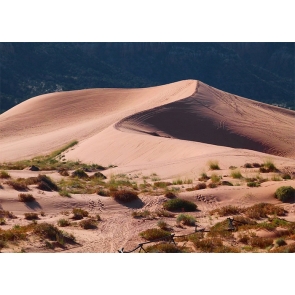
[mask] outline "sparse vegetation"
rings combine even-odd
[[[147,247],[145,251],[148,253],[180,253],[185,252],[180,248],[178,247],[173,244],[167,243],[160,243],[155,245],[149,246]]]
[[[268,159],[264,161],[264,162],[259,169],[260,172],[265,173],[273,172],[277,172],[278,170],[271,159]]]
[[[73,219],[78,220],[85,218],[83,217],[88,217],[89,213],[89,212],[80,208],[75,208],[72,210],[73,216],[74,214]]]
[[[164,203],[163,202],[163,207],[165,210],[174,211],[186,211],[184,212],[196,211],[197,207],[198,206],[194,203],[180,198],[175,198],[169,200]]]
[[[237,170],[233,170],[231,173],[231,177],[235,179],[239,179],[243,178],[242,174],[241,174],[240,170],[236,169]]]
[[[17,179],[15,180],[9,180],[5,183],[7,184],[15,189],[15,190],[20,191],[27,191],[28,189],[27,185],[23,179]]]
[[[35,199],[32,194],[26,193],[20,193],[18,196],[19,201],[24,202],[30,202],[35,201]]]
[[[148,229],[140,233],[139,235],[145,239],[150,241],[155,240],[162,238],[166,238],[170,237],[170,232],[161,229],[155,228],[151,228],[153,229]]]
[[[273,244],[273,240],[272,238],[258,237],[255,236],[253,237],[249,240],[249,244],[253,247],[258,247],[264,249],[267,247],[272,246]]]
[[[13,219],[17,217],[12,213],[13,212],[7,211],[0,209],[0,218],[4,218],[2,217]]]
[[[0,179],[6,179],[11,178],[10,174],[6,171],[5,170],[1,170],[0,173]]]
[[[210,179],[206,173],[204,171],[202,174],[201,172],[200,178],[197,180],[202,181],[208,181],[206,180]]]
[[[277,189],[275,193],[275,198],[276,198],[283,202],[287,202],[294,201],[295,199],[295,189],[293,187],[289,186],[282,186]]]
[[[220,216],[227,216],[240,214],[243,210],[240,208],[235,206],[229,205],[228,206],[224,206],[220,208],[216,209],[210,211],[209,214],[212,215],[216,213]]]
[[[48,176],[39,174],[37,178],[38,184],[37,188],[41,190],[48,191],[58,191],[59,189],[59,188],[53,180],[49,177]]]
[[[215,173],[212,173],[210,178],[213,184],[214,183],[216,184],[219,183],[220,179],[221,179],[219,175]]]
[[[133,211],[132,213],[132,217],[135,218],[146,218],[150,216],[151,214],[152,213],[148,210],[145,210],[141,211]]]
[[[94,219],[93,220],[92,218],[83,220],[79,223],[80,227],[82,227],[84,229],[93,229],[97,228],[97,221]]]
[[[192,216],[188,214],[182,214],[178,215],[178,216],[176,220],[177,224],[181,224],[190,226],[194,226],[195,225],[196,219]]]
[[[116,201],[126,203],[124,202],[129,202],[138,199],[138,195],[135,193],[131,191],[125,190],[119,190],[121,191],[116,191],[111,193],[112,196]]]
[[[168,228],[168,225],[165,221],[161,220],[160,219],[157,223],[157,225],[160,229],[165,230],[169,229]]]
[[[250,187],[259,187],[260,185],[260,183],[259,182],[251,181],[249,182],[247,182],[247,186]]]
[[[171,218],[175,216],[176,215],[166,210],[162,209],[159,209],[155,211],[155,214],[160,217],[169,217]]]
[[[210,160],[209,162],[208,160],[208,165],[211,171],[212,170],[220,170],[219,163],[217,160]]]
[[[74,171],[71,175],[71,177],[75,177],[85,179],[89,179],[89,177],[87,173],[82,169],[78,169]]]
[[[70,225],[70,221],[67,219],[61,218],[63,219],[59,219],[57,223],[59,225],[57,226],[64,227],[69,226]]]
[[[154,187],[159,188],[163,188],[164,189],[168,186],[172,185],[172,183],[168,182],[154,182]]]
[[[37,220],[38,218],[38,214],[36,213],[31,212],[33,213],[26,213],[24,214],[25,218],[25,219],[30,220]]]
[[[171,192],[167,192],[164,196],[169,199],[174,199],[178,197],[173,193]]]

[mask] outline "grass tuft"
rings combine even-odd
[[[197,209],[197,205],[194,203],[183,199],[177,198],[166,201],[167,202],[163,203],[163,207],[165,210],[174,211],[186,211],[184,212],[196,211]]]
[[[20,193],[18,196],[19,201],[24,202],[30,202],[35,201],[35,199],[32,194],[26,193]]]

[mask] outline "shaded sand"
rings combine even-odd
[[[249,188],[244,180],[233,180],[230,176],[229,166],[239,167],[244,177],[252,177],[258,173],[258,169],[245,169],[241,167],[246,163],[260,163],[270,158],[281,171],[290,171],[295,175],[295,156],[294,141],[295,112],[268,105],[223,92],[198,81],[187,80],[166,85],[142,89],[93,89],[46,94],[30,99],[0,115],[0,162],[24,159],[51,152],[74,140],[79,140],[79,144],[64,153],[65,159],[99,164],[107,166],[111,164],[118,166],[104,171],[109,180],[112,175],[124,173],[139,185],[146,181],[153,184],[151,174],[156,173],[158,179],[172,182],[178,179],[191,179],[192,183],[183,185],[173,185],[180,190],[179,196],[198,204],[199,211],[193,213],[202,227],[210,227],[212,223],[208,216],[208,211],[230,204],[244,207],[261,202],[267,202],[284,206],[289,212],[286,219],[295,221],[295,207],[293,203],[283,204],[273,197],[276,189],[283,185],[295,186],[295,180],[282,181],[271,181],[271,174],[262,175],[269,180],[257,188]],[[79,245],[73,247],[58,250],[70,252],[115,252],[120,248],[130,249],[143,240],[137,234],[146,229],[157,226],[158,219],[135,219],[130,216],[133,210],[156,210],[162,208],[162,204],[166,199],[163,193],[152,190],[146,193],[140,192],[140,201],[126,205],[118,204],[110,197],[105,197],[94,194],[72,194],[71,198],[62,197],[56,192],[42,192],[33,185],[28,189],[37,200],[29,205],[18,201],[18,192],[9,187],[2,178],[0,192],[0,209],[12,211],[19,218],[9,220],[1,228],[6,229],[16,224],[27,224],[23,213],[45,211],[39,222],[45,221],[56,225],[59,218],[69,218],[61,212],[70,211],[76,207],[86,208],[92,214],[101,214],[102,220],[96,230],[84,230],[76,226],[68,226],[65,230],[76,235]],[[207,165],[209,160],[217,160],[221,169],[215,172],[226,180],[233,182],[234,186],[219,186],[213,189],[207,188],[201,191],[184,191],[197,184],[201,172],[212,174]],[[24,171],[10,171],[12,178],[36,176],[40,172]],[[175,227],[175,218],[164,218],[177,234],[193,229]],[[28,252],[41,252],[45,249],[33,243],[25,246]],[[56,172],[42,172],[57,181],[62,177]]]

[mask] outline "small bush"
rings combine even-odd
[[[283,238],[278,238],[280,239],[277,239],[275,243],[277,244],[275,245],[281,246],[285,246],[287,244]]]
[[[138,195],[135,193],[131,191],[125,190],[119,190],[121,191],[116,191],[111,194],[114,199],[119,202],[129,202],[138,199]]]
[[[219,164],[217,160],[212,160],[208,162],[208,167],[209,165],[210,170],[220,170]]]
[[[0,173],[0,179],[6,179],[11,178],[10,174],[7,172],[3,170],[1,170]]]
[[[215,213],[222,217],[224,216],[235,215],[240,214],[242,211],[242,209],[238,207],[230,205],[226,206],[224,206],[220,208],[216,209],[213,210],[209,212],[211,216],[212,215]]]
[[[60,168],[58,171],[61,176],[69,176],[69,172],[68,171],[66,168]]]
[[[173,217],[176,215],[166,210],[162,209],[159,209],[155,211],[155,214],[160,217]]]
[[[166,198],[173,199],[177,198],[177,197],[174,193],[170,192],[168,192],[164,195]]]
[[[264,162],[259,169],[260,172],[265,173],[273,172],[277,172],[278,170],[274,164],[271,160],[268,160],[264,161]]]
[[[243,177],[241,173],[240,174],[240,170],[233,170],[231,173],[231,177],[235,179],[241,179]]]
[[[71,177],[75,177],[84,179],[88,179],[89,177],[85,172],[83,169],[78,169],[74,171],[71,175]]]
[[[6,217],[7,218],[13,219],[17,217],[12,213],[13,212],[7,211],[0,209],[0,218]]]
[[[291,179],[291,176],[288,174],[286,173],[282,175],[282,179],[287,180]]]
[[[244,214],[248,217],[254,219],[256,219],[267,218],[269,214],[270,215],[284,216],[286,213],[286,212],[283,208],[276,206],[272,204],[264,203],[259,203],[249,207],[245,208],[244,210]]]
[[[166,201],[167,202],[163,203],[163,207],[165,210],[174,211],[183,211],[187,212],[196,211],[197,207],[198,206],[194,203],[183,199],[177,198]]]
[[[168,225],[165,221],[161,220],[160,219],[157,223],[157,225],[160,229],[165,230],[169,229],[168,228]]]
[[[252,163],[252,165],[254,168],[258,168],[261,167],[261,164],[257,163]]]
[[[206,189],[206,187],[207,187],[205,182],[201,182],[199,183],[195,186],[196,190],[199,190]]]
[[[145,239],[150,241],[155,240],[162,238],[166,238],[170,236],[170,232],[161,229],[155,228],[151,228],[153,229],[148,229],[140,233],[139,235]]]
[[[34,220],[38,219],[38,214],[36,213],[25,213],[24,216],[25,214],[25,219],[30,220]]]
[[[213,184],[214,183],[216,184],[219,183],[220,180],[220,176],[215,173],[213,173],[210,178]]]
[[[253,167],[251,163],[245,163],[243,167],[246,168],[252,168]]]
[[[295,199],[295,189],[293,187],[289,186],[282,186],[277,189],[275,193],[275,198],[279,199],[280,201],[285,202],[294,201]]]
[[[233,186],[233,184],[231,182],[227,181],[223,181],[222,180],[221,185],[229,186]]]
[[[196,225],[195,224],[196,219],[192,216],[187,214],[182,214],[178,215],[178,216],[176,220],[177,224],[181,224],[181,223],[185,225],[192,226]]]
[[[154,186],[158,188],[167,188],[165,187],[169,186],[173,184],[169,182],[154,182]]]
[[[19,201],[24,202],[30,202],[35,201],[35,199],[32,194],[26,193],[20,193],[18,196]]]
[[[107,179],[107,177],[100,172],[96,172],[89,178],[94,179]]]
[[[208,181],[206,180],[210,179],[206,173],[201,173],[200,178],[197,180],[202,181]]]
[[[66,219],[62,219],[64,218],[60,219],[59,219],[57,223],[58,223],[58,226],[63,227],[69,226],[70,225],[70,221]]]
[[[72,212],[74,214],[73,219],[78,220],[83,219],[83,217],[88,217],[89,213],[89,212],[80,208],[74,208]]]
[[[110,191],[105,189],[100,188],[97,192],[98,195],[103,196],[110,196]]]
[[[48,191],[58,191],[59,189],[58,187],[53,180],[49,177],[48,176],[39,174],[37,178],[38,184],[37,188],[41,190]]]
[[[269,252],[274,253],[295,253],[295,243],[291,243],[293,244],[278,247],[274,249],[273,249]]]
[[[27,191],[28,189],[27,185],[24,180],[20,179],[16,179],[18,180],[10,180],[6,182],[9,186],[13,187],[15,190],[20,191]]]
[[[201,250],[202,252],[213,253],[215,249],[216,249],[223,246],[222,241],[220,238],[206,238],[201,240],[197,239],[193,241],[195,242],[193,242],[196,247],[197,248]]]
[[[250,187],[259,187],[260,185],[260,183],[254,181],[252,182],[247,182],[247,186]]]
[[[179,248],[173,244],[169,243],[160,243],[160,244],[149,246],[144,250],[148,253],[182,253],[183,251]]]
[[[61,190],[60,192],[59,190],[59,195],[61,196],[70,198],[71,196],[71,194],[65,190]]]
[[[5,225],[6,223],[5,219],[1,218],[0,219],[0,225]]]
[[[149,212],[151,211],[145,210],[143,211],[133,211],[132,213],[132,217],[135,218],[145,218],[149,217],[151,213]]]
[[[215,188],[219,185],[216,183],[212,183],[214,182],[208,184],[209,189],[210,188]]]
[[[95,217],[96,221],[101,221],[102,220],[100,215],[98,214],[96,214]]]
[[[273,240],[272,238],[256,237],[252,237],[249,242],[249,243],[252,247],[256,247],[263,248],[263,249],[272,245],[273,244]]]
[[[83,220],[78,224],[84,229],[93,229],[97,228],[97,221],[93,219],[85,219],[87,220]]]

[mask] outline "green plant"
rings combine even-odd
[[[281,246],[285,246],[287,244],[283,238],[278,238],[280,239],[277,239],[275,243],[277,244],[275,245]]]
[[[260,172],[265,173],[274,172],[278,171],[278,170],[271,159],[268,159],[264,161],[264,162],[259,169]]]
[[[95,219],[90,218],[90,219],[83,220],[78,224],[84,229],[93,229],[97,228],[97,221]]]
[[[280,181],[283,179],[281,177],[277,175],[273,175],[271,178],[272,181]]]
[[[154,186],[158,188],[167,188],[165,187],[169,186],[173,184],[169,182],[154,182]]]
[[[171,236],[170,232],[161,229],[155,228],[151,228],[153,229],[148,229],[140,233],[139,235],[145,239],[150,241],[155,240],[162,238],[167,238]]]
[[[19,201],[24,202],[30,202],[35,201],[35,199],[32,194],[26,193],[20,193],[18,196]]]
[[[260,183],[256,182],[247,182],[247,186],[250,187],[259,187],[260,185]]]
[[[206,173],[204,171],[202,174],[201,172],[200,178],[197,179],[200,181],[208,181],[206,180],[210,179]]]
[[[215,173],[212,173],[210,178],[212,182],[212,183],[216,184],[219,183],[220,179],[221,179],[220,176]]]
[[[9,173],[3,170],[1,170],[0,173],[0,179],[3,178],[1,179],[6,179],[11,178],[11,177]]]
[[[264,203],[259,203],[252,206],[248,207],[244,209],[244,214],[248,217],[254,219],[256,219],[267,218],[269,214],[270,215],[283,216],[286,214],[286,211],[281,207],[276,206],[272,204]]]
[[[196,220],[193,216],[186,214],[182,214],[178,215],[178,216],[176,220],[177,224],[181,224],[181,223],[185,225],[192,226],[194,226],[196,221]]]
[[[149,246],[147,247],[145,251],[148,253],[182,253],[183,251],[178,247],[173,244],[167,243],[160,243],[155,245]]]
[[[151,215],[150,211],[146,210],[142,211],[133,211],[132,213],[132,217],[135,218],[146,218],[150,216]]]
[[[217,160],[210,160],[209,162],[208,160],[208,165],[211,171],[212,170],[220,170],[219,163]]]
[[[193,242],[196,248],[200,249],[203,252],[212,253],[216,249],[219,247],[223,246],[222,241],[220,238],[207,238],[203,239],[197,239]]]
[[[5,225],[6,223],[5,219],[4,218],[0,218],[0,225]]]
[[[272,238],[258,237],[253,237],[249,240],[249,244],[253,247],[265,248],[271,246],[273,244],[273,240]]]
[[[24,214],[25,218],[25,219],[30,220],[34,220],[38,219],[38,214],[36,213],[26,213]]]
[[[60,192],[59,190],[59,195],[62,196],[70,198],[71,196],[71,194],[65,190],[61,190]]]
[[[168,228],[168,225],[165,221],[161,220],[160,219],[157,223],[157,225],[160,229],[165,230],[169,229]]]
[[[74,213],[73,219],[78,220],[83,219],[83,217],[88,217],[89,213],[89,212],[80,208],[74,208],[72,211],[73,215]]]
[[[183,184],[183,180],[179,179],[177,179],[173,181],[173,185],[182,185]]]
[[[73,173],[72,171],[71,177],[75,177],[85,179],[89,179],[89,177],[85,172],[83,169],[79,169],[75,170]]]
[[[174,198],[169,200],[164,203],[163,202],[163,207],[165,210],[174,211],[186,211],[184,212],[196,211],[197,207],[198,206],[194,203],[183,199],[178,198]]]
[[[174,193],[170,192],[167,192],[164,196],[167,198],[172,199],[177,198],[177,197]]]
[[[39,174],[37,178],[38,184],[37,188],[41,190],[48,191],[58,191],[59,189],[59,188],[53,180],[49,177],[48,176]]]
[[[291,179],[291,175],[286,173],[285,172],[282,176],[282,179],[287,180]]]
[[[108,190],[104,190],[106,189],[99,188],[99,190],[97,192],[98,195],[103,196],[110,196],[110,191]]]
[[[70,221],[66,219],[62,219],[64,218],[60,219],[59,219],[57,223],[58,223],[58,226],[63,227],[69,226],[70,225]]]
[[[170,217],[170,218],[175,216],[176,215],[166,210],[162,209],[159,209],[155,211],[155,214],[160,217]]]
[[[287,202],[295,200],[295,189],[293,187],[289,186],[282,186],[277,189],[275,193],[275,198],[276,198],[283,202]]]
[[[112,196],[116,201],[121,202],[129,202],[138,199],[138,195],[135,193],[131,191],[125,190],[119,190],[121,191],[116,191],[111,193]]]
[[[254,166],[250,163],[245,163],[243,167],[246,168],[251,168]]]
[[[243,177],[240,171],[241,170],[235,169],[237,170],[233,170],[231,173],[231,177],[235,179],[241,179]]]

